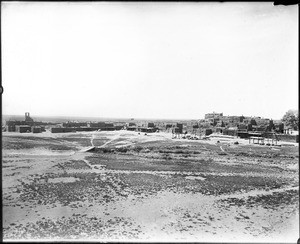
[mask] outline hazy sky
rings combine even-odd
[[[2,84],[4,88],[2,110],[4,114],[23,114],[28,110],[34,116],[54,115],[137,118],[198,119],[203,118],[205,113],[214,112],[222,112],[226,115],[258,116],[276,119],[280,119],[286,111],[298,107],[298,6],[273,6],[272,2],[264,3],[146,3],[102,3],[98,2],[82,3],[27,3],[2,3],[1,15],[2,33]]]

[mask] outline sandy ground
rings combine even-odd
[[[110,132],[89,132],[54,134],[47,132],[40,134],[3,133],[3,162],[2,166],[3,190],[3,240],[90,240],[113,241],[169,241],[276,242],[296,242],[299,234],[298,144],[281,142],[281,147],[272,147],[249,144],[249,140],[211,137],[207,140],[198,140],[172,139],[172,134],[162,132],[149,134],[126,131],[114,131]],[[84,152],[92,146],[96,147],[95,152]]]

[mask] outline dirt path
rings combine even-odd
[[[93,133],[90,141],[93,148],[94,146],[94,145],[93,141],[95,137],[95,133],[94,135]]]
[[[222,147],[221,145],[220,148],[223,153],[224,152],[226,151],[222,148]]]

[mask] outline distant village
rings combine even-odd
[[[189,139],[201,139],[201,138],[213,135],[219,135],[253,139],[266,138],[270,138],[280,140],[299,142],[298,130],[295,130],[289,126],[285,126],[281,120],[274,121],[270,119],[258,117],[232,116],[224,116],[223,113],[206,113],[204,119],[189,121],[167,122],[157,121],[151,122],[131,119],[129,122],[94,122],[88,122],[70,121],[61,123],[49,122],[41,122],[33,120],[28,112],[26,112],[24,120],[20,121],[14,120],[5,121],[5,126],[2,126],[2,131],[24,133],[41,133],[49,130],[52,133],[63,133],[85,131],[105,131],[124,130],[151,133],[162,131],[173,133],[174,138]]]

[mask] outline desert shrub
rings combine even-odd
[[[137,152],[139,152],[144,148],[141,146],[136,146],[133,150]]]
[[[119,147],[121,148],[117,148],[116,151],[126,153],[128,150],[128,148],[124,147]]]
[[[115,151],[114,149],[110,148],[101,148],[100,151],[102,151],[104,153],[111,153]]]
[[[166,160],[169,160],[173,158],[168,154],[165,154],[165,156],[164,154],[162,158]]]

